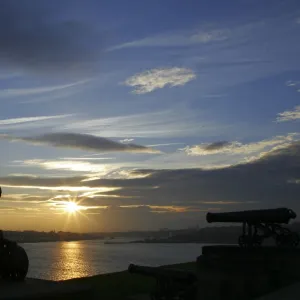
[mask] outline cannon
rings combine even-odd
[[[4,231],[0,230],[0,277],[5,280],[20,281],[24,280],[27,274],[29,266],[29,260],[26,252],[24,248],[19,245],[14,241],[4,238],[3,232]],[[2,194],[2,190],[0,186],[0,198]]]
[[[293,210],[286,208],[277,208],[271,209],[254,210],[218,213],[207,213],[206,218],[208,223],[218,222],[233,223],[243,223],[243,233],[239,238],[238,242],[241,247],[248,247],[261,246],[264,239],[271,237],[275,239],[277,246],[284,247],[294,247],[298,246],[300,239],[298,234],[288,229],[281,226],[281,224],[288,224],[291,219],[295,219],[297,216]],[[263,233],[259,235],[259,231]]]
[[[128,268],[129,273],[142,275],[152,277],[156,279],[156,287],[155,291],[151,293],[151,299],[155,300],[170,299],[187,299],[196,299],[197,289],[196,283],[197,281],[197,277],[195,273],[188,271],[180,270],[172,268],[142,266],[130,264]]]

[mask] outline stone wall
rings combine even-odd
[[[202,248],[202,255],[197,258],[197,273],[199,281],[198,299],[204,300],[217,299],[223,300],[232,299],[236,300],[241,299],[253,299],[276,290],[300,280],[300,249],[296,248],[289,248],[265,247],[249,249],[236,246],[207,246]]]

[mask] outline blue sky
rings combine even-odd
[[[181,1],[65,1],[55,2],[29,0],[25,2],[3,0],[0,15],[0,98],[1,104],[0,127],[1,132],[0,185],[4,188],[0,211],[2,228],[87,231],[143,229],[205,225],[205,212],[288,205],[298,210],[296,199],[300,196],[299,169],[284,169],[291,160],[296,167],[299,161],[300,77],[300,6],[299,1],[191,1],[185,3]],[[69,200],[78,202],[81,208],[77,214],[69,216],[63,209]],[[236,172],[247,174],[243,182],[239,184]],[[274,171],[266,181],[262,174],[270,174],[270,170]]]

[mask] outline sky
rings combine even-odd
[[[186,1],[172,0],[132,1],[110,0],[64,0],[51,2],[43,0],[0,0],[0,185],[3,191],[0,203],[0,228],[6,230],[75,231],[79,232],[149,230],[164,228],[185,228],[198,225],[206,226],[205,213],[250,209],[289,207],[300,215],[300,58],[300,4],[298,0],[238,0],[226,1],[218,0]],[[77,203],[76,212],[70,214],[69,202]]]

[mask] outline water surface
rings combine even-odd
[[[29,257],[30,263],[30,267],[28,277],[52,280],[62,280],[80,277],[126,270],[131,263],[153,266],[186,262],[195,260],[201,253],[202,244],[108,244],[104,244],[103,240],[99,241],[94,240],[92,241],[58,242],[36,243],[30,243],[22,245],[25,249]]]

